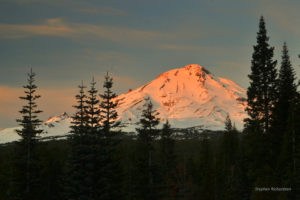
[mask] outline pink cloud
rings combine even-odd
[[[113,41],[122,42],[134,41],[151,40],[166,37],[168,34],[153,31],[137,29],[117,26],[97,25],[80,23],[68,22],[60,18],[53,18],[51,19],[46,19],[43,23],[39,24],[0,24],[0,37],[10,39],[18,39],[36,36],[44,36],[65,37],[74,39],[78,39],[83,37],[96,38],[102,38]]]
[[[17,39],[29,37],[34,36],[50,36],[65,37],[71,34],[73,31],[71,28],[64,24],[63,23],[61,19],[56,18],[54,19],[49,19],[45,21],[45,23],[37,25],[32,25],[10,24],[0,24],[0,37],[10,39]]]

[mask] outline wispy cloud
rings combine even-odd
[[[182,43],[187,42],[192,43],[190,42],[196,39],[204,39],[213,35],[222,35],[223,37],[231,33],[228,30],[216,31],[214,27],[207,30],[205,28],[193,27],[188,28],[188,27],[180,25],[166,30],[153,30],[137,28],[133,28],[124,26],[82,23],[68,21],[62,18],[50,18],[38,24],[0,24],[0,38],[11,39],[19,39],[31,37],[42,36],[62,37],[82,42],[96,41],[100,39],[126,44],[133,46],[145,46],[146,43],[147,48],[156,48],[174,50],[188,50],[195,49],[195,47],[186,45],[179,46],[173,43],[179,41]]]
[[[69,27],[63,23],[61,19],[55,18],[57,19],[49,19],[45,21],[45,23],[37,25],[33,25],[13,24],[0,24],[0,38],[11,39],[18,39],[35,36],[49,36],[66,37],[72,34],[75,31],[70,27]]]
[[[77,11],[81,13],[92,14],[109,15],[114,15],[125,16],[129,14],[126,11],[110,7],[103,7],[90,5],[88,6],[82,7],[78,7],[72,8],[73,11]]]
[[[88,14],[95,14],[112,16],[114,15],[121,16],[125,16],[129,13],[124,10],[112,7],[99,5],[94,3],[91,3],[87,1],[77,0],[1,0],[7,2],[14,3],[19,5],[30,4],[43,4],[48,6],[59,7],[63,7],[72,11],[77,12]],[[102,1],[98,1],[99,4]]]
[[[40,36],[47,36],[64,37],[74,39],[85,37],[102,38],[108,40],[119,42],[126,42],[135,40],[139,41],[146,40],[153,40],[167,36],[167,34],[158,32],[117,26],[97,25],[80,23],[68,22],[60,18],[55,18],[53,19],[48,19],[43,23],[34,25],[30,24],[26,25],[22,24],[0,24],[0,37],[3,38],[17,39],[29,37]]]

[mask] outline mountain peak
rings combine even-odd
[[[119,104],[118,111],[123,122],[127,122],[134,125],[140,117],[140,113],[143,107],[145,97],[150,97],[155,109],[160,113],[160,117],[163,121],[168,119],[172,126],[184,128],[194,126],[201,126],[211,130],[220,130],[224,129],[224,124],[227,114],[230,114],[231,119],[236,125],[238,129],[242,129],[243,125],[243,120],[246,116],[245,110],[245,103],[238,99],[244,99],[246,95],[246,91],[232,81],[218,77],[211,73],[204,67],[197,64],[190,64],[180,68],[173,69],[163,73],[150,82],[128,93],[118,96]]]
[[[203,67],[197,64],[188,64],[190,65],[186,65],[184,68],[184,69],[189,70],[199,70],[200,69],[201,71],[202,68]]]
[[[185,82],[187,77],[188,76],[196,76],[196,79],[199,79],[199,77],[203,77],[203,78],[207,75],[213,76],[213,74],[208,70],[204,67],[197,64],[191,64],[184,66],[185,67],[170,70],[159,75],[157,78],[169,79],[172,78],[172,77],[178,79],[176,78],[180,77],[184,79]]]
[[[55,116],[48,117],[50,118],[48,120],[44,122],[45,125],[50,124],[56,122],[54,123],[58,123],[62,120],[69,118],[69,115],[65,112],[62,113],[62,114]]]
[[[190,71],[202,71],[206,73],[207,74],[211,74],[206,68],[197,64],[191,64],[187,65],[183,68]]]

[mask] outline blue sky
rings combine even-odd
[[[296,0],[188,0],[184,1],[176,0],[88,0],[0,0],[0,128],[15,126],[15,119],[22,104],[17,97],[22,95],[22,86],[26,81],[26,74],[31,66],[37,74],[37,84],[41,88],[42,98],[40,102],[41,109],[45,111],[42,116],[43,121],[50,115],[58,114],[64,111],[72,112],[73,97],[76,92],[76,87],[83,79],[87,85],[94,75],[101,89],[104,74],[107,70],[113,74],[117,93],[126,92],[129,88],[133,89],[153,79],[164,71],[194,63],[204,66],[218,76],[229,78],[246,88],[248,84],[247,74],[250,70],[252,47],[255,44],[259,18],[262,14],[265,18],[271,46],[275,46],[275,57],[280,62],[281,47],[284,41],[287,42],[294,67],[299,74],[299,60],[297,56],[300,52],[300,2]]]

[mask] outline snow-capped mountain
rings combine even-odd
[[[247,115],[245,111],[246,101],[246,90],[236,84],[233,81],[215,76],[205,68],[196,64],[192,64],[181,68],[171,70],[161,74],[154,80],[136,89],[120,95],[116,99],[119,103],[117,110],[119,118],[126,127],[122,130],[129,131],[134,131],[141,116],[142,111],[147,97],[151,100],[156,110],[160,113],[159,117],[163,123],[168,119],[172,127],[177,128],[187,128],[194,127],[204,130],[224,130],[224,122],[228,113],[235,126],[241,130],[243,126],[243,120]],[[66,112],[58,116],[51,117],[43,123],[42,128],[46,132],[40,137],[54,137],[67,135],[70,129],[71,119]],[[14,130],[18,128],[9,128],[0,131],[0,143],[12,142],[20,138]]]
[[[42,129],[44,134],[40,134],[41,139],[52,139],[58,137],[65,136],[69,135],[70,128],[69,128],[71,124],[71,119],[66,112],[65,112],[60,115],[51,117],[41,125],[40,129]],[[7,128],[1,131],[0,132],[0,144],[7,143],[19,140],[21,137],[16,133],[16,129],[21,129],[21,127],[16,127],[12,128]]]
[[[130,127],[139,121],[145,100],[148,96],[153,103],[155,108],[160,114],[159,116],[164,122],[167,118],[172,126],[178,128],[198,127],[203,129],[216,130],[224,130],[224,122],[228,113],[232,121],[238,129],[242,129],[243,125],[243,120],[246,116],[245,109],[246,90],[236,84],[232,81],[227,79],[218,77],[209,72],[207,69],[199,65],[193,64],[178,69],[174,69],[161,74],[154,80],[134,90],[128,92],[117,97],[119,104],[118,111],[123,123],[126,123]]]

